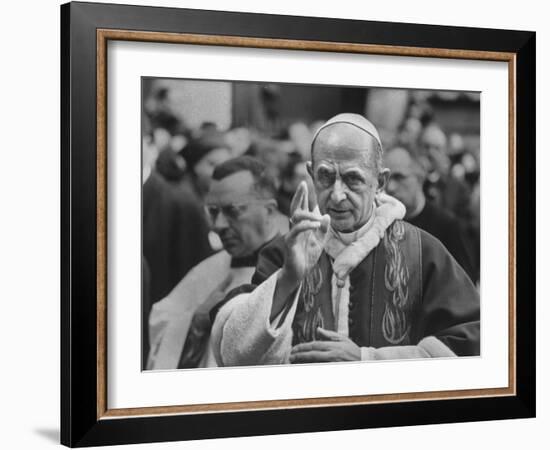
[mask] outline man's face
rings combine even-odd
[[[319,133],[312,149],[313,166],[309,167],[314,184],[320,211],[324,214],[328,214],[331,218],[331,225],[336,231],[347,232],[357,230],[367,222],[371,214],[375,195],[383,183],[382,178],[378,176],[372,157],[377,150],[376,140],[363,131],[351,125],[338,123],[327,127]]]
[[[236,258],[250,255],[263,245],[270,237],[270,222],[275,201],[262,199],[258,195],[253,189],[254,181],[252,174],[248,171],[239,171],[220,180],[212,180],[209,192],[206,197],[206,204],[210,216],[212,229],[219,235],[226,251]]]
[[[386,186],[386,190],[388,194],[394,196],[404,204],[408,214],[416,210],[419,194],[422,188],[422,184],[418,173],[414,171],[413,161],[407,150],[400,148],[396,148],[386,153],[384,160],[386,166],[390,171],[389,179]]]

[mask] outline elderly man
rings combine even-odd
[[[257,261],[258,251],[278,234],[275,218],[278,214],[275,197],[276,191],[274,182],[266,173],[265,166],[253,158],[245,156],[226,161],[215,168],[210,187],[205,199],[212,227],[221,239],[224,249],[201,262],[187,274],[165,299],[154,305],[149,319],[151,348],[147,369],[167,369],[214,366],[215,361],[209,349],[210,322],[209,317],[210,309],[223,299],[227,291],[237,286],[250,282]]]
[[[427,200],[422,188],[425,178],[425,172],[423,168],[413,157],[407,149],[396,147],[386,152],[384,159],[385,164],[391,173],[386,188],[387,193],[401,201],[406,207],[405,220],[414,225],[428,232],[440,240],[470,277],[474,283],[478,281],[478,273],[474,267],[473,246],[467,239],[464,231],[452,213]]]
[[[242,288],[218,310],[212,331],[212,347],[218,364],[227,366],[381,359],[444,357],[479,354],[479,297],[469,278],[439,241],[427,233],[400,220],[405,212],[402,203],[382,193],[389,171],[382,168],[382,148],[376,128],[364,117],[353,114],[340,114],[325,123],[313,137],[309,171],[314,183],[320,212],[308,210],[306,183],[301,184],[292,206],[292,227],[286,235],[263,249],[253,278],[254,290]]]

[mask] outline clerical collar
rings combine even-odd
[[[232,257],[230,266],[231,268],[250,267],[256,267],[260,251],[266,246],[274,240],[281,234],[277,233],[274,237],[266,242],[261,246],[254,252],[252,254],[240,257]]]

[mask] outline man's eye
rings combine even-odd
[[[229,205],[225,207],[224,208],[224,214],[228,217],[234,219],[239,217],[241,210],[237,206],[233,205]]]
[[[353,174],[347,174],[343,176],[343,179],[344,183],[350,187],[355,187],[359,186],[363,183],[363,179],[357,174],[351,173]]]
[[[397,182],[399,182],[403,181],[406,177],[404,174],[396,173],[391,175],[391,179],[392,179]]]
[[[317,179],[319,183],[323,186],[327,187],[332,185],[335,181],[335,173],[325,169],[320,169],[317,173]]]

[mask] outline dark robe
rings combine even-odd
[[[465,231],[459,221],[449,212],[428,201],[422,211],[416,216],[407,220],[408,222],[429,233],[441,241],[446,248],[466,272],[474,283],[479,280],[479,269],[474,262],[474,254],[473,243],[466,236]]]
[[[190,269],[212,253],[208,239],[209,228],[201,205],[193,193],[181,186],[175,186],[163,179],[157,172],[153,171],[143,186],[142,194],[143,214],[143,253],[149,265],[150,275],[150,300],[151,304],[165,297]]]
[[[434,336],[459,356],[480,355],[479,296],[469,277],[439,241],[429,234],[405,222],[397,221],[386,232],[384,239],[350,274],[349,320],[349,337],[359,346],[377,348],[391,346],[416,345],[425,337]],[[332,272],[329,256],[323,253],[315,269],[310,272],[311,279],[303,282],[311,288],[302,288],[293,322],[293,345],[315,339],[315,330],[319,326],[332,330],[336,329],[331,300],[331,278]],[[226,302],[241,292],[249,292],[280,268],[284,260],[284,240],[278,239],[262,250],[251,285],[238,288],[228,294]]]
[[[452,212],[459,220],[466,222],[469,218],[470,190],[467,184],[461,180],[459,180],[451,175],[440,176],[432,180],[429,175],[424,185],[424,191],[428,200],[442,208]]]

